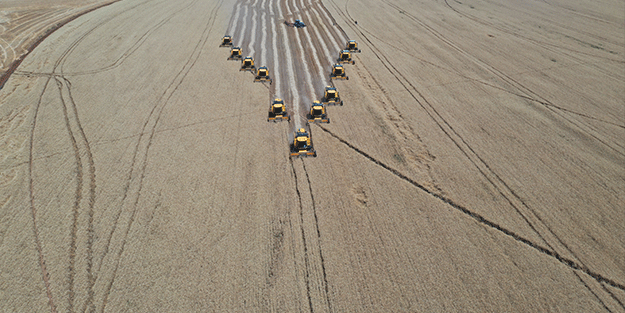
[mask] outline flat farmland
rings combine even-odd
[[[60,1],[2,1],[2,69],[13,68],[0,93],[0,311],[13,312],[563,312],[625,312],[625,8],[624,1],[438,0],[182,0]],[[240,61],[226,61],[231,49],[219,46],[224,35],[232,35],[234,45],[268,69],[273,82],[254,82],[254,74],[240,70]],[[345,105],[326,107],[331,123],[308,123],[310,103],[323,97],[324,86],[336,86]],[[355,64],[343,64],[348,80],[331,80],[330,71],[348,40],[357,40],[361,51],[350,54]],[[294,132],[302,127],[310,134],[317,157],[289,156]],[[273,98],[284,99],[291,121],[267,122],[268,111]],[[289,26],[296,18],[305,22],[306,28]],[[32,52],[23,48],[38,40]]]

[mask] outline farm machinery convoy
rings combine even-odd
[[[230,47],[229,60],[241,61],[240,71],[248,71],[254,73],[254,82],[268,82],[271,84],[273,80],[270,75],[269,69],[265,66],[256,67],[254,59],[251,55],[243,58],[242,49],[234,45],[232,36],[227,35],[223,37],[219,47]],[[326,106],[331,105],[338,105],[342,106],[343,102],[336,87],[332,86],[326,86],[323,91],[323,95],[320,100],[313,101],[306,116],[307,124],[312,123],[331,123],[327,113]],[[361,52],[356,41],[350,39],[343,50],[339,51],[339,55],[336,61],[338,63],[333,64],[330,73],[330,80],[350,80],[346,73],[343,64],[355,64],[351,54]],[[310,133],[306,128],[298,127],[294,133],[293,140],[290,144],[290,157],[311,156],[316,157],[317,153],[313,146],[312,137]],[[292,121],[284,100],[280,98],[275,98],[271,103],[268,111],[267,122]],[[285,25],[296,28],[302,28],[306,26],[301,20],[296,20],[292,23],[284,20]]]

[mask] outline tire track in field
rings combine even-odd
[[[616,146],[620,148],[620,150],[614,147],[591,132],[592,128],[585,124],[581,125],[554,108],[560,108],[560,106],[555,105],[548,100],[503,72],[464,50],[430,26],[420,20],[415,16],[407,12],[402,8],[386,0],[383,0],[384,3],[397,10],[430,33],[435,37],[473,62],[477,65],[485,69],[521,92],[527,94],[529,98],[539,99],[538,103],[546,103],[549,105],[544,105],[547,109],[568,122],[587,135],[593,138],[610,149],[622,156],[625,156],[625,147],[617,143],[612,143]],[[516,34],[511,34],[516,36]]]
[[[38,253],[39,260],[42,277],[45,287],[49,305],[51,312],[56,313],[57,310],[51,290],[49,274],[48,272],[40,238],[37,222],[37,209],[34,202],[34,198],[33,161],[34,135],[40,105],[47,86],[51,79],[49,76],[41,92],[37,102],[34,107],[34,115],[31,129],[29,149],[28,172],[29,198],[31,215],[33,223],[33,230],[35,242],[35,247]]]
[[[591,14],[581,12],[559,4],[555,4],[550,1],[542,0],[541,1],[549,5],[554,7],[558,7],[569,11],[574,14],[577,15],[600,22],[617,26],[622,27],[622,23],[612,21],[605,19],[601,17],[595,16]]]
[[[541,42],[529,37],[526,37],[478,18],[472,15],[463,12],[451,6],[447,0],[445,0],[445,5],[458,14],[468,18],[478,23],[520,39],[524,40],[539,47],[557,54],[562,53],[553,49],[555,48],[566,49],[566,48],[552,44]],[[517,81],[499,71],[501,75],[505,75],[502,79],[515,87],[519,90],[525,89],[533,97],[523,96],[547,107],[555,108],[561,111],[609,124],[621,128],[625,128],[625,125],[622,125],[604,120],[556,105],[545,99],[521,84]],[[597,66],[592,66],[595,65],[568,53],[563,53],[580,64],[590,65],[604,74],[613,78],[623,81],[624,77],[616,77]],[[576,50],[570,50],[574,52],[590,56],[595,56],[590,54],[581,52]],[[622,148],[625,149],[623,146],[617,145]],[[555,47],[550,49],[548,46]],[[406,15],[405,11],[401,11]],[[612,58],[608,60],[614,61]]]
[[[552,229],[542,217],[524,201],[520,197],[486,162],[451,126],[437,111],[427,100],[400,72],[391,65],[402,77],[406,83],[416,91],[424,102],[433,110],[436,115],[451,130],[448,134],[454,133],[464,145],[477,160],[470,160],[477,168],[480,163],[486,168],[484,170],[480,169],[482,174],[499,192],[506,200],[525,221],[528,226],[540,237],[551,250],[556,251],[556,249],[545,236],[544,232],[552,237],[584,268],[589,268],[573,251]],[[396,9],[402,11],[406,15],[465,56],[469,57],[478,61],[493,73],[516,88],[544,101],[550,102],[539,95],[510,77],[501,71],[472,56],[463,50],[456,46],[435,30],[408,13],[400,7],[383,0],[387,4]],[[535,224],[530,221],[526,215],[520,211],[522,207],[532,215],[545,230],[543,231],[538,230]],[[620,300],[600,282],[601,287],[622,307],[625,308]],[[606,305],[585,282],[584,285],[597,299],[605,308],[609,310]],[[570,122],[570,119],[549,107],[548,109]],[[488,177],[487,173],[493,175],[493,178]],[[464,154],[469,158],[469,154]],[[575,272],[575,276],[579,275]]]
[[[271,27],[265,26],[259,29],[255,24],[254,18],[248,25],[238,28],[245,22],[239,22],[234,18],[230,20],[228,33],[232,33],[234,29],[241,33],[248,33],[252,29],[251,36],[259,36],[261,45],[258,46],[259,41],[248,37],[239,37],[239,46],[246,46],[249,50],[261,54],[259,65],[264,65],[268,48],[261,43],[267,43],[267,30],[271,30],[270,44],[273,49],[269,58],[273,60],[274,86],[272,95],[277,95],[293,104],[293,110],[297,119],[303,118],[299,115],[300,105],[309,103],[301,103],[299,99],[315,99],[315,88],[309,68],[319,72],[319,77],[314,82],[325,81],[321,63],[332,58],[330,53],[318,54],[314,53],[323,39],[314,23],[307,21],[308,26],[303,29],[288,28],[270,13],[277,11],[277,16],[282,16],[283,11],[294,12],[312,20],[310,14],[298,6],[305,6],[304,1],[270,1],[267,7],[262,5],[247,8],[245,2],[239,1],[232,16],[237,17],[247,10],[243,15],[244,20],[247,15],[256,16],[261,15],[261,19],[271,23]],[[298,171],[290,158],[292,170],[295,179],[296,191],[300,205],[299,222],[300,242],[302,249],[295,258],[302,257],[304,264],[298,268],[304,276],[305,292],[309,308],[311,312],[315,310],[315,305],[312,294],[316,281],[312,281],[315,269],[320,268],[322,278],[318,283],[324,294],[322,296],[328,308],[332,309],[329,297],[329,286],[327,282],[327,275],[320,245],[314,247],[314,240],[305,228],[305,225],[311,225],[308,220],[308,205],[305,205],[306,195],[302,193],[302,187],[298,177]],[[315,231],[319,242],[320,234],[317,213],[313,211]],[[282,37],[283,50],[278,50],[278,39]],[[310,180],[306,169],[305,174],[309,184],[308,191],[312,192]],[[271,16],[266,20],[263,15],[268,8]],[[290,91],[289,95],[283,94],[283,85]],[[319,261],[311,249],[317,250],[320,257]],[[305,72],[298,76],[294,75],[296,70]],[[282,73],[286,73],[286,82],[281,79]],[[294,60],[304,60],[304,63],[295,64]],[[312,55],[307,55],[304,51],[313,51]],[[284,66],[278,61],[285,58]],[[284,51],[284,57],[280,57],[280,51]],[[311,192],[310,198],[314,202],[314,196]],[[296,120],[296,127],[302,127]],[[293,51],[292,44],[296,44]],[[263,12],[257,13],[258,9]]]
[[[34,174],[34,138],[39,112],[43,97],[53,77],[62,97],[62,82],[58,77],[64,78],[60,75],[56,74],[56,71],[75,47],[90,34],[98,28],[112,20],[116,15],[101,22],[77,38],[60,56],[54,63],[51,74],[46,75],[47,79],[37,101],[33,107],[34,113],[30,135],[28,166],[28,180],[31,215],[33,222],[33,231],[35,239],[35,246],[39,256],[39,261],[49,305],[51,312],[58,312],[51,289],[51,283],[40,238],[37,222],[37,209],[35,205],[34,188],[34,182],[33,178]],[[75,258],[77,227],[77,212],[76,203],[79,205],[82,194],[82,168],[77,178],[78,184],[75,203],[72,226],[70,228],[71,239],[70,248],[70,262],[68,278],[70,287],[68,293],[69,310],[72,312],[75,292],[73,287],[75,274]],[[94,10],[115,3],[112,2],[105,5],[99,6],[87,11],[64,22],[58,26],[59,28],[67,23],[81,16]],[[72,130],[68,128],[70,139],[73,143],[73,147],[76,156],[80,159],[80,155],[76,153],[77,141]],[[55,28],[37,41],[33,45],[29,51],[31,51],[52,32],[58,28]],[[90,172],[95,180],[95,168],[93,165]],[[66,103],[63,104],[64,112],[66,117],[68,112]],[[94,189],[91,193],[95,198],[95,182],[93,179],[92,184]],[[23,58],[14,64],[14,71],[23,59]],[[77,161],[77,169],[82,167],[82,162]],[[70,127],[68,123],[69,118],[66,118],[66,125]],[[80,126],[81,136],[85,135]],[[142,5],[137,3],[132,9]],[[75,119],[79,123],[78,115],[75,115]],[[88,145],[86,136],[82,137]],[[73,104],[73,98],[70,94],[70,100]],[[75,109],[72,112],[77,113]]]
[[[55,81],[57,85],[66,128],[69,137],[72,144],[76,165],[76,187],[73,207],[72,210],[72,223],[70,231],[69,263],[68,266],[68,312],[74,312],[74,302],[75,298],[74,283],[76,272],[75,267],[77,243],[78,221],[80,210],[80,203],[82,199],[83,179],[83,165],[76,137],[73,132],[68,113],[68,106],[63,95],[63,83],[58,77],[54,77]]]
[[[150,129],[149,136],[145,140],[144,147],[141,152],[142,157],[139,166],[138,173],[132,176],[137,177],[136,191],[134,194],[134,199],[130,205],[131,209],[129,222],[123,235],[119,251],[115,257],[113,271],[111,277],[106,285],[100,312],[104,312],[113,285],[115,281],[120,262],[124,251],[126,242],[136,214],[145,176],[145,171],[150,148],[163,110],[184,80],[189,72],[194,66],[200,55],[206,43],[214,25],[215,19],[220,7],[224,2],[221,0],[213,7],[201,36],[185,64],[175,76],[170,84],[163,93],[149,115],[142,129],[141,133],[145,133],[146,128]],[[141,135],[137,143],[135,150],[137,152],[145,136]],[[138,154],[136,152],[133,161],[133,165]],[[197,0],[191,2],[194,4],[198,2]]]
[[[337,40],[329,31],[312,1],[270,1],[269,13],[277,12],[277,18],[271,15],[267,22],[272,23],[271,27],[261,27],[260,34],[253,18],[252,25],[238,30],[261,38],[261,46],[255,38],[241,37],[239,46],[246,45],[250,51],[260,52],[261,56],[259,65],[263,65],[268,48],[264,44],[267,30],[271,29],[271,59],[273,59],[274,84],[269,97],[277,95],[292,105],[294,120],[292,127],[299,128],[303,126],[301,110],[305,111],[312,100],[316,98],[316,91],[321,92],[323,86],[333,84],[323,70],[330,67],[333,60],[326,43],[333,44],[338,47]],[[309,174],[302,161],[303,169],[296,169],[290,157],[290,162],[295,182],[296,193],[299,201],[299,224],[300,241],[293,247],[302,247],[294,258],[301,257],[304,264],[295,267],[304,275],[303,281],[310,311],[321,310],[333,311],[329,295],[329,287],[321,243],[321,238],[315,200]],[[229,25],[229,33],[245,22],[236,21],[240,12],[247,9],[243,1],[238,1],[237,6],[244,5],[242,9],[236,8]],[[288,21],[297,18],[302,19],[308,25],[302,29],[287,27],[279,17],[285,17]],[[305,174],[312,207],[308,206],[308,198],[300,180]],[[266,10],[266,6],[249,7],[253,12],[245,13],[254,16],[257,10],[262,10],[262,15]],[[282,49],[278,50],[279,37],[282,37]],[[320,32],[320,24],[327,33]],[[283,93],[284,87],[291,94]],[[318,304],[326,309],[317,309]],[[316,299],[323,299],[319,304]],[[284,73],[285,81],[281,80]],[[285,60],[282,64],[278,60]],[[321,293],[317,296],[317,290]],[[316,15],[316,20],[312,13]]]
[[[471,153],[471,155],[477,158],[479,162],[472,160],[468,153],[459,146],[462,151],[478,169],[500,193],[517,211],[534,231],[548,244],[541,234],[537,231],[532,223],[519,211],[518,206],[511,202],[511,197],[504,195],[502,189],[511,193],[513,198],[519,201],[521,206],[525,207],[533,213],[540,221],[545,226],[547,226],[534,211],[529,208],[526,204],[486,163],[453,128],[438,112],[416,88],[408,80],[403,74],[392,65],[386,56],[376,47],[376,49],[384,58],[388,64],[400,75],[403,80],[402,84],[418,103],[423,107],[423,105],[407,87],[406,84],[410,86],[412,90],[416,91],[420,97],[433,111],[440,120],[435,122],[442,128],[442,124],[448,127],[449,131],[442,130],[449,136],[453,133],[464,145]],[[459,49],[440,34],[430,27],[418,20],[416,22],[431,32],[437,37],[457,50]],[[383,1],[398,10],[405,12],[402,8],[391,4],[387,1]],[[462,50],[458,50],[462,55],[476,59]],[[502,183],[504,188],[495,185],[495,181]],[[492,173],[496,178],[492,179],[486,173]],[[385,65],[390,72],[399,80],[399,78],[393,73],[389,67]],[[478,164],[484,165],[486,170],[481,169]],[[450,137],[458,146],[457,141]],[[502,79],[505,81],[505,77],[499,77]],[[375,53],[379,60],[381,58]],[[416,18],[411,16],[414,20]],[[554,233],[549,229],[552,234]]]
[[[624,285],[594,272],[582,263],[578,263],[570,259],[561,256],[549,243],[528,219],[525,215],[521,213],[518,206],[513,204],[512,198],[521,202],[521,205],[530,210],[543,226],[570,252],[570,249],[555,234],[534,211],[527,206],[518,196],[484,161],[455,131],[442,117],[413,85],[408,81],[404,75],[393,66],[388,59],[368,38],[360,29],[352,25],[349,20],[354,21],[351,17],[337,6],[335,2],[331,0],[331,2],[347,23],[353,30],[361,35],[371,47],[373,52],[386,68],[400,83],[404,88],[413,98],[428,114],[433,120],[476,167],[481,173],[500,193],[513,207],[526,222],[551,250],[545,248],[524,238],[519,236],[508,230],[456,204],[443,196],[431,191],[415,182],[419,188],[429,193],[471,216],[477,219],[481,222],[501,231],[505,234],[510,236],[546,254],[556,258],[559,261],[575,270],[581,271],[589,275],[600,283],[604,282],[618,289],[625,290]],[[330,131],[319,125],[321,128],[371,160],[399,175],[405,177],[405,180],[411,180],[405,176],[376,160],[339,137],[331,133]],[[495,179],[500,182],[507,191],[511,193],[512,197],[506,196],[503,191],[487,173],[488,171]],[[484,170],[477,164],[480,164],[469,155],[476,157],[485,168]],[[417,92],[421,100],[411,91]],[[433,113],[425,107],[424,102],[433,112]],[[452,134],[456,135],[459,139],[455,139]],[[601,303],[605,306],[602,300],[598,299]],[[577,257],[571,252],[576,259]]]
[[[54,75],[48,75],[45,84],[36,103],[33,108],[34,112],[33,120],[31,129],[29,150],[28,171],[29,196],[30,200],[31,212],[33,223],[33,231],[35,239],[35,245],[39,255],[39,259],[42,275],[51,312],[57,312],[57,308],[52,294],[50,278],[47,268],[44,254],[37,224],[37,209],[35,205],[33,172],[34,172],[33,164],[34,137],[38,116],[40,106],[44,95],[50,82]],[[93,29],[82,35],[65,50],[57,60],[53,67],[52,73],[54,73],[64,59],[75,46],[94,30],[105,23],[102,23],[93,28]],[[73,256],[70,255],[70,287],[73,283],[74,270],[72,262]],[[73,302],[73,287],[68,291],[69,297],[69,302]],[[71,234],[75,234],[75,225],[71,225]],[[75,250],[75,242],[73,249],[70,243],[70,252]],[[43,38],[34,45],[34,47],[43,40]],[[16,68],[21,61],[16,63]],[[77,179],[80,182],[82,178]],[[75,139],[71,141],[75,142]]]
[[[18,58],[14,58],[11,65],[7,71],[3,73],[0,77],[0,90],[3,88],[5,83],[19,66],[24,59],[44,40],[50,35],[54,32],[68,23],[84,15],[94,11],[101,8],[106,7],[121,0],[113,0],[113,1],[99,5],[68,18],[55,24],[54,26],[50,28],[27,48],[25,53]],[[15,53],[14,49],[13,51],[14,55]]]
[[[72,143],[77,166],[77,183],[73,213],[73,219],[70,236],[69,287],[69,306],[68,311],[73,313],[75,304],[75,294],[74,285],[76,273],[75,261],[78,237],[77,233],[78,229],[78,220],[81,210],[80,204],[83,200],[83,189],[87,189],[88,196],[87,201],[87,220],[86,257],[87,266],[86,270],[87,278],[87,292],[88,298],[87,303],[93,300],[93,285],[94,281],[92,268],[93,260],[93,243],[95,235],[93,225],[93,220],[96,189],[95,170],[95,166],[89,142],[80,121],[76,103],[71,92],[71,82],[62,76],[57,76],[55,79],[58,89],[67,131]],[[85,186],[85,175],[90,183]],[[86,162],[80,155],[86,155]],[[68,97],[64,97],[64,89],[67,96]]]
[[[429,195],[443,202],[480,223],[500,232],[516,241],[526,245],[544,254],[556,259],[557,261],[574,270],[583,272],[595,279],[600,283],[605,283],[615,288],[625,291],[625,285],[605,276],[595,272],[583,265],[571,259],[564,257],[554,250],[546,248],[521,236],[510,230],[491,221],[477,213],[436,192],[432,191],[381,161],[373,157],[323,126],[315,124],[322,130],[357,153],[374,163]]]
[[[307,294],[311,311],[315,310],[310,294],[311,284],[310,273],[313,269],[313,262],[319,264],[322,272],[322,281],[318,282],[323,290],[321,295],[324,299],[328,311],[332,313],[332,306],[329,297],[329,287],[321,243],[321,237],[318,218],[316,210],[316,205],[310,179],[304,160],[302,160],[302,167],[305,174],[311,201],[311,207],[304,206],[302,200],[302,195],[299,189],[298,183],[297,172],[293,164],[292,158],[289,158],[293,170],[300,207],[300,216],[302,239],[304,247],[304,251],[306,270],[306,274]],[[323,66],[320,64],[327,58],[332,58],[326,47],[323,54],[318,53],[316,46],[321,45],[325,46],[323,39],[319,33],[318,27],[310,17],[309,11],[312,6],[308,6],[301,0],[299,2],[299,8],[297,1],[293,0],[292,4],[289,9],[288,0],[286,4],[288,9],[293,11],[299,13],[299,18],[306,17],[307,26],[302,29],[306,42],[302,41],[298,29],[294,28],[295,40],[297,44],[296,48],[299,52],[305,74],[310,99],[315,99],[315,88],[307,61],[312,61],[311,67],[318,72],[319,76],[315,81],[318,86],[321,81],[320,90],[327,84],[326,75],[323,74]],[[304,228],[304,210],[310,209],[314,218],[313,223],[316,234],[316,249],[320,259],[311,259],[312,255],[310,249],[315,240],[308,240],[307,237],[313,234],[307,234]],[[315,32],[316,38],[311,36],[309,29]],[[312,52],[312,54],[304,55],[304,51]]]
[[[324,294],[326,302],[328,306],[328,312],[333,312],[331,303],[329,295],[329,285],[327,280],[327,276],[324,258],[322,249],[321,244],[321,233],[319,227],[319,222],[318,218],[316,205],[313,192],[309,174],[306,168],[304,159],[302,159],[302,164],[311,197],[312,205],[312,210],[314,217],[314,222],[316,230],[317,239],[318,245],[317,244],[318,251],[320,258],[320,263],[322,270],[323,278]]]
[[[72,108],[72,115],[79,133],[81,141],[81,146],[86,152],[89,169],[89,177],[90,183],[88,189],[89,196],[88,203],[87,218],[86,259],[87,266],[86,270],[87,274],[87,297],[82,311],[85,312],[88,308],[90,312],[95,312],[95,304],[93,303],[95,295],[93,289],[95,284],[96,276],[93,270],[93,246],[95,235],[93,221],[96,190],[95,171],[95,166],[88,139],[80,122],[76,104],[73,96],[71,92],[71,82],[64,75],[63,67],[68,58],[78,45],[98,28],[118,17],[118,15],[114,15],[94,27],[74,42],[69,49],[64,52],[61,58],[58,59],[52,72],[53,76],[58,67],[61,73],[54,77],[57,81],[60,76],[65,82],[68,95]],[[70,258],[72,266],[69,294],[71,304],[68,311],[72,312],[74,307],[75,290],[73,285],[75,277],[74,259],[75,255],[77,236],[77,226],[78,210],[74,214],[74,224],[72,227],[72,239],[73,252],[70,247]],[[76,195],[78,207],[82,194],[77,191]],[[127,12],[149,2],[144,2],[131,7]],[[81,163],[80,180],[82,186],[82,165]],[[73,143],[77,140],[72,138]]]
[[[294,178],[296,192],[298,199],[299,207],[300,227],[301,239],[303,247],[303,255],[305,263],[304,269],[307,300],[310,313],[314,312],[313,307],[310,288],[310,275],[309,270],[310,268],[308,251],[306,237],[304,229],[303,206],[302,197],[299,186],[298,181],[297,172],[295,169],[292,158],[289,158],[289,160]]]
[[[133,152],[133,158],[131,162],[129,173],[127,177],[126,182],[124,189],[125,191],[120,201],[120,206],[117,212],[114,216],[112,226],[105,240],[104,249],[103,253],[100,257],[100,261],[97,267],[96,272],[100,272],[103,264],[103,261],[107,254],[108,254],[113,234],[115,233],[122,210],[123,203],[125,202],[128,195],[128,191],[131,187],[132,175],[135,169],[135,162],[137,159],[138,147],[137,143]],[[145,131],[145,125],[143,125],[142,131],[138,135],[138,142],[140,141],[143,136],[147,135],[147,131]],[[193,3],[191,3],[182,9],[175,12],[174,15],[180,12],[184,9],[188,9]],[[172,15],[165,19],[169,20],[174,17]],[[155,27],[161,27],[160,23]],[[97,275],[95,279],[97,280]],[[147,31],[151,32],[152,30]]]
[[[551,103],[545,102],[542,100],[531,97],[525,94],[521,94],[493,84],[489,82],[474,78],[463,74],[451,68],[449,68],[436,64],[393,44],[384,39],[377,36],[366,29],[360,27],[359,30],[387,45],[391,47],[396,51],[400,51],[414,59],[418,60],[423,63],[463,78],[467,80],[487,86],[530,101],[546,106],[550,106],[556,109],[575,115],[620,128],[625,129],[625,125],[623,125],[612,122],[586,114],[574,111]]]
[[[130,48],[125,51],[122,55],[111,64],[107,66],[87,71],[64,73],[64,76],[72,76],[87,75],[96,74],[111,70],[117,68],[123,64],[126,60],[136,52],[155,31],[159,29],[172,19],[173,17],[181,11],[187,8],[189,6],[185,6],[179,10],[173,12],[166,18],[162,20],[157,24],[153,27],[151,27],[136,40]],[[158,5],[154,5],[154,7],[158,7]]]
[[[508,28],[496,25],[478,17],[461,11],[455,8],[449,4],[448,0],[445,0],[445,5],[458,14],[483,25],[511,35],[517,38],[531,43],[541,48],[560,54],[561,52],[556,51],[553,49],[559,49],[570,52],[564,54],[578,61],[583,61],[583,60],[569,53],[571,52],[600,59],[622,63],[624,62],[623,60],[600,56],[570,48],[565,47],[535,39],[531,37],[525,36],[508,29]],[[556,25],[559,27],[586,35],[590,37],[595,37],[598,35],[582,30],[584,29],[575,29],[558,23],[552,20],[546,20],[537,16],[534,18],[539,18],[548,23]],[[607,38],[599,37],[599,39],[614,45],[622,45],[622,43],[615,42]],[[605,52],[614,54],[616,52],[604,50]],[[622,81],[623,77],[617,78]],[[565,36],[569,35],[561,34]],[[605,74],[609,75],[611,74],[607,73]],[[572,36],[571,38],[575,40]]]
[[[72,114],[74,121],[78,128],[78,132],[81,145],[87,157],[88,175],[89,182],[88,191],[89,196],[88,200],[87,221],[86,255],[87,291],[87,299],[82,311],[85,312],[87,307],[90,307],[90,311],[94,311],[96,309],[92,305],[94,298],[94,292],[93,288],[95,283],[95,277],[93,271],[93,245],[95,238],[95,232],[93,223],[95,211],[94,209],[96,194],[96,171],[95,164],[89,141],[88,140],[79,118],[78,109],[71,90],[71,82],[66,78],[64,78],[72,110]]]
[[[152,34],[156,30],[166,24],[179,10],[172,13],[169,18],[164,19],[144,33],[125,51],[115,60],[109,65],[94,69],[85,71],[69,72],[65,72],[63,69],[65,60],[61,66],[61,71],[64,77],[89,75],[96,74],[111,70],[119,67],[131,56],[137,51]],[[46,76],[55,75],[55,73],[50,73],[30,71],[20,71],[16,70],[15,74],[30,76]],[[152,8],[157,8],[160,3],[153,6]]]

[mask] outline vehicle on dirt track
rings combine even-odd
[[[355,62],[356,61],[352,60],[351,54],[349,50],[342,50],[339,54],[339,58],[337,59],[337,63],[342,64],[355,64]]]
[[[325,106],[319,101],[314,101],[311,106],[309,113],[307,115],[308,122],[311,123],[317,122],[324,123],[330,123],[330,119],[328,118]]]
[[[228,60],[240,60],[242,59],[242,55],[241,48],[239,47],[233,47],[230,52],[230,57],[229,55]]]
[[[279,98],[276,98],[272,103],[269,110],[268,115],[267,121],[273,121],[275,122],[285,120],[290,121],[290,117],[287,111],[286,105],[285,105],[283,100]]]
[[[233,46],[232,37],[228,35],[227,35],[223,37],[222,40],[221,45],[220,43],[219,47],[231,47]]]
[[[351,52],[361,52],[361,51],[358,47],[358,45],[356,41],[354,40],[349,40],[346,45],[346,46],[345,50],[349,50]]]
[[[326,86],[324,91],[324,95],[321,101],[323,104],[328,105],[343,105],[343,101],[341,100],[338,92],[336,88],[331,86]]]
[[[268,71],[267,67],[263,66],[258,68],[254,81],[255,82],[263,82],[267,81],[270,82],[271,85],[272,81],[272,80],[269,74],[269,69]]]
[[[310,135],[306,131],[304,128],[299,128],[295,133],[294,137],[293,142],[290,146],[290,157],[307,156],[312,156],[316,158],[317,154],[313,147]]]
[[[294,23],[291,23],[285,20],[285,22],[284,22],[287,26],[299,28],[302,28],[306,26],[301,20],[297,19],[296,19]]]
[[[255,70],[254,60],[251,56],[247,56],[242,60],[241,65],[240,71],[249,71],[254,72]]]
[[[350,77],[346,76],[344,67],[340,64],[337,64],[333,65],[330,75],[330,78],[333,79],[343,79],[348,80],[349,78]]]

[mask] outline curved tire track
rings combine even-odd
[[[334,1],[330,0],[337,11],[343,14],[343,18],[352,29],[361,36],[372,49],[372,51],[387,69],[413,98],[428,114],[441,129],[455,144],[476,167],[482,174],[500,193],[512,206],[545,243],[550,249],[545,248],[522,237],[498,225],[471,211],[456,204],[451,200],[431,191],[400,173],[377,160],[347,142],[320,125],[319,127],[337,139],[371,160],[406,180],[410,181],[414,185],[451,205],[457,209],[485,224],[498,230],[542,252],[555,258],[559,261],[575,270],[582,271],[601,283],[606,283],[618,289],[625,290],[625,286],[611,279],[594,272],[582,263],[578,263],[557,253],[525,215],[519,211],[518,205],[514,205],[512,200],[517,201],[534,215],[540,222],[574,257],[578,258],[570,249],[546,224],[491,168],[436,110],[427,100],[389,60],[368,38],[359,27],[354,26],[354,21],[348,13],[341,10]],[[429,28],[437,37],[442,36],[434,30]],[[502,183],[503,188],[494,182]],[[412,93],[413,89],[419,97]],[[488,176],[494,175],[494,179]],[[512,197],[505,195],[509,193]],[[604,306],[606,305],[599,299]],[[448,41],[443,38],[444,42]]]
[[[534,249],[539,252],[554,258],[559,262],[568,267],[576,271],[580,271],[585,273],[601,283],[605,283],[615,288],[625,291],[625,285],[615,280],[595,272],[583,265],[571,259],[564,257],[555,251],[544,247],[525,238],[508,229],[497,224],[477,213],[436,192],[432,191],[381,161],[373,157],[365,152],[321,125],[315,124],[322,130],[334,138],[370,161],[378,165],[403,180],[407,182],[431,196],[436,198],[480,223],[498,231],[509,237]]]
[[[133,170],[131,171],[131,176],[137,177],[136,191],[134,199],[130,205],[131,215],[128,224],[122,238],[121,247],[115,258],[112,276],[106,285],[100,312],[104,312],[113,284],[115,280],[128,235],[132,226],[137,211],[137,207],[141,194],[147,161],[151,144],[156,132],[156,127],[158,124],[163,110],[184,80],[189,71],[193,68],[208,40],[208,36],[211,32],[219,9],[224,1],[220,0],[215,6],[210,14],[202,34],[187,61],[178,73],[174,77],[170,84],[163,93],[152,110],[145,122],[141,132],[142,134],[138,140],[135,150],[135,157],[133,157]],[[134,167],[138,162],[135,161],[139,154],[140,145],[144,147],[141,152],[141,160],[136,174],[132,175],[135,172]],[[144,140],[145,129],[150,129],[148,137]],[[191,3],[199,2],[196,0]],[[142,144],[143,140],[146,143]]]

